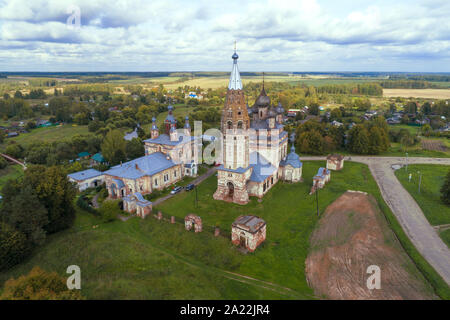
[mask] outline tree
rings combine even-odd
[[[44,227],[48,222],[48,213],[46,209],[34,193],[30,185],[26,185],[21,188],[19,192],[12,196],[5,197],[1,213],[5,222],[15,229],[24,234],[28,243],[30,248],[42,244],[46,236],[46,232],[44,231]],[[10,188],[9,196],[11,195],[18,186],[9,181],[4,188]]]
[[[406,104],[405,109],[405,111],[410,114],[416,114],[417,112],[417,103],[412,101],[410,101]]]
[[[312,130],[307,132],[303,132],[297,139],[297,147],[299,151],[303,153],[319,155],[319,154],[323,154],[324,150],[324,143],[322,135],[316,130]]]
[[[119,130],[111,130],[105,137],[101,146],[102,154],[107,161],[112,165],[115,165],[126,159],[125,154],[126,156],[126,141],[124,138],[123,133]]]
[[[21,158],[23,155],[24,150],[22,146],[19,144],[15,143],[11,143],[6,147],[5,152],[8,156],[9,155],[14,158]]]
[[[342,113],[340,109],[334,108],[336,109],[331,110],[330,115],[330,120],[340,120],[342,117]]]
[[[7,167],[8,163],[5,159],[6,158],[0,157],[0,169],[3,169]]]
[[[21,232],[12,227],[4,222],[0,222],[0,270],[5,270],[21,262],[27,256],[29,252],[29,248],[27,245],[27,240],[25,235]]]
[[[370,139],[369,140],[368,153],[371,154],[379,154],[382,152],[387,150],[388,146],[386,145],[386,141],[384,137],[384,133],[383,130],[378,127],[374,126],[369,130],[369,135]]]
[[[421,129],[421,130],[423,134],[423,135],[428,137],[432,134],[433,130],[429,124],[425,124]]]
[[[66,279],[60,276],[55,272],[47,272],[36,266],[26,275],[18,277],[19,278],[6,281],[3,294],[0,297],[3,300],[83,300],[79,290],[70,290],[67,288]]]
[[[349,137],[348,147],[350,151],[355,153],[362,154],[367,154],[369,151],[369,135],[367,129],[362,125],[355,125],[350,129],[348,133]]]
[[[48,222],[44,228],[48,233],[53,233],[67,228],[71,226],[75,218],[74,199],[76,195],[76,189],[68,179],[65,171],[62,167],[58,166],[47,167],[39,165],[29,166],[25,173],[23,183],[24,186],[30,186],[40,201],[48,211]]]
[[[142,139],[137,138],[133,138],[131,141],[127,141],[126,150],[126,154],[128,159],[134,159],[145,155],[145,150],[144,145],[141,140]]]
[[[421,108],[421,112],[426,115],[431,114],[432,110],[431,104],[429,102],[425,102],[422,106]]]
[[[108,200],[103,202],[101,208],[98,210],[104,222],[109,222],[114,220],[118,217],[116,216],[121,213],[121,211],[118,205],[117,201],[112,200]]]
[[[309,114],[314,115],[319,115],[320,111],[319,106],[317,103],[312,103],[309,107]]]
[[[23,97],[23,95],[21,91],[17,90],[14,95],[14,98],[17,98],[22,99]]]
[[[441,188],[441,199],[446,205],[450,205],[450,169],[447,174],[443,185]]]

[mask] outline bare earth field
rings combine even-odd
[[[446,99],[450,99],[450,89],[383,89],[383,97],[402,97],[407,98],[411,97],[416,98],[423,98]]]
[[[406,254],[393,233],[390,229],[375,200],[372,196],[359,192],[346,192],[329,206],[319,222],[319,226],[313,233],[310,240],[311,250],[306,261],[306,272],[307,280],[317,296],[332,299],[388,299],[392,300],[413,299],[436,299],[431,288]],[[366,271],[370,265],[376,265],[380,267],[381,273],[381,288],[369,290],[366,284],[369,275]]]
[[[447,151],[447,147],[446,146],[442,141],[436,140],[423,139],[421,142],[422,146],[423,149],[427,150],[436,151],[440,151],[445,152]]]

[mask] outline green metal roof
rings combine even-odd
[[[101,153],[96,153],[96,154],[92,156],[92,159],[97,162],[104,163],[102,162],[106,162],[106,161],[102,155]]]

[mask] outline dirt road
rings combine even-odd
[[[359,162],[367,164],[379,187],[383,197],[412,242],[425,259],[426,259],[450,286],[450,251],[427,220],[422,211],[410,194],[406,191],[396,177],[392,168],[392,164],[406,164],[406,157],[377,157],[351,156],[351,161]],[[408,160],[408,164],[435,164],[450,165],[450,158],[433,158],[411,157]],[[301,160],[325,160],[325,157],[302,157]],[[344,159],[348,160],[349,156]]]

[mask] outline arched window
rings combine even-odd
[[[228,121],[227,124],[228,129],[232,129],[232,121]]]
[[[238,121],[237,127],[238,129],[242,129],[243,127],[243,122],[242,121]]]

